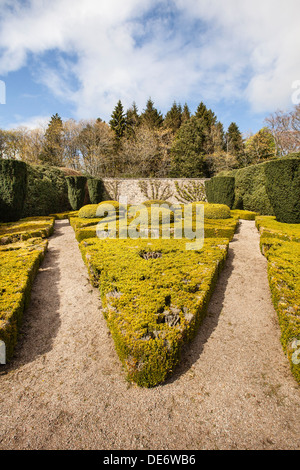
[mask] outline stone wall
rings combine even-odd
[[[150,199],[159,199],[166,200],[172,203],[185,202],[190,202],[186,199],[191,195],[193,200],[201,200],[200,198],[203,192],[205,199],[205,187],[204,185],[205,179],[161,179],[157,178],[153,179],[129,179],[103,178],[105,192],[104,199],[119,200],[121,196],[122,198],[126,197],[129,204],[138,204]]]

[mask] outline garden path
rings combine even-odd
[[[300,449],[300,388],[291,375],[288,362],[281,349],[280,334],[268,287],[266,259],[259,252],[259,236],[253,221],[243,221],[230,246],[228,259],[210,303],[207,316],[196,338],[184,351],[181,363],[167,382],[152,389],[141,389],[126,382],[103,316],[98,291],[91,287],[72,229],[66,221],[56,221],[54,234],[49,240],[48,252],[33,286],[30,306],[25,315],[21,338],[13,362],[0,368],[0,449],[148,449],[152,450],[239,449]]]

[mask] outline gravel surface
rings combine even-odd
[[[67,221],[56,221],[54,234],[49,240],[48,252],[33,286],[30,306],[25,315],[22,333],[14,359],[10,364],[0,367],[0,449],[95,449],[114,450],[118,449],[179,450],[214,449],[300,449],[300,389],[291,374],[288,362],[281,349],[279,329],[268,286],[266,259],[259,253],[259,236],[253,221],[243,221],[230,246],[228,259],[210,303],[207,316],[195,340],[185,348],[180,364],[172,377],[163,384],[151,389],[142,389],[127,382],[101,311],[101,304],[98,291],[91,286],[72,230]]]

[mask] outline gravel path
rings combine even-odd
[[[57,221],[54,235],[49,239],[49,249],[33,287],[30,307],[26,313],[22,333],[14,360],[8,365],[0,367],[0,449],[144,449],[157,450],[234,449],[300,449],[300,388],[291,375],[288,362],[281,349],[279,328],[270,297],[266,271],[266,261],[259,251],[259,237],[253,221],[243,221],[239,231],[230,245],[229,257],[209,306],[208,314],[196,338],[184,351],[182,361],[174,376],[165,383],[152,389],[141,389],[126,382],[111,338],[102,315],[98,291],[91,287],[72,229],[66,221]]]

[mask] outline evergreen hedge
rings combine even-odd
[[[45,165],[27,165],[28,183],[27,195],[25,201],[22,217],[46,216],[52,213],[58,213],[70,210],[70,205],[68,199],[68,190],[65,176],[63,172],[58,168]]]
[[[101,179],[93,178],[88,178],[87,183],[89,195],[89,197],[91,204],[96,204],[100,203],[103,199],[104,189],[104,185],[102,180]]]
[[[227,205],[230,209],[233,207],[235,196],[235,178],[232,176],[217,176],[205,181],[205,186],[207,201],[214,204],[223,204]]]
[[[266,181],[265,168],[268,162],[266,162],[236,170],[232,173],[235,178],[235,199],[232,209],[239,209],[257,212],[263,215],[274,215],[274,210],[271,202],[266,190]]]
[[[27,188],[27,166],[23,161],[0,159],[0,220],[3,222],[16,221],[21,217],[25,200]]]
[[[84,204],[85,196],[85,187],[87,182],[87,178],[84,176],[67,176],[66,178],[68,189],[68,194],[69,202],[71,206],[72,210],[78,211]]]
[[[285,159],[271,161],[267,163],[265,167],[266,181],[266,189],[269,199],[271,200],[275,215],[279,222],[294,224],[300,223],[300,158],[283,158]]]

